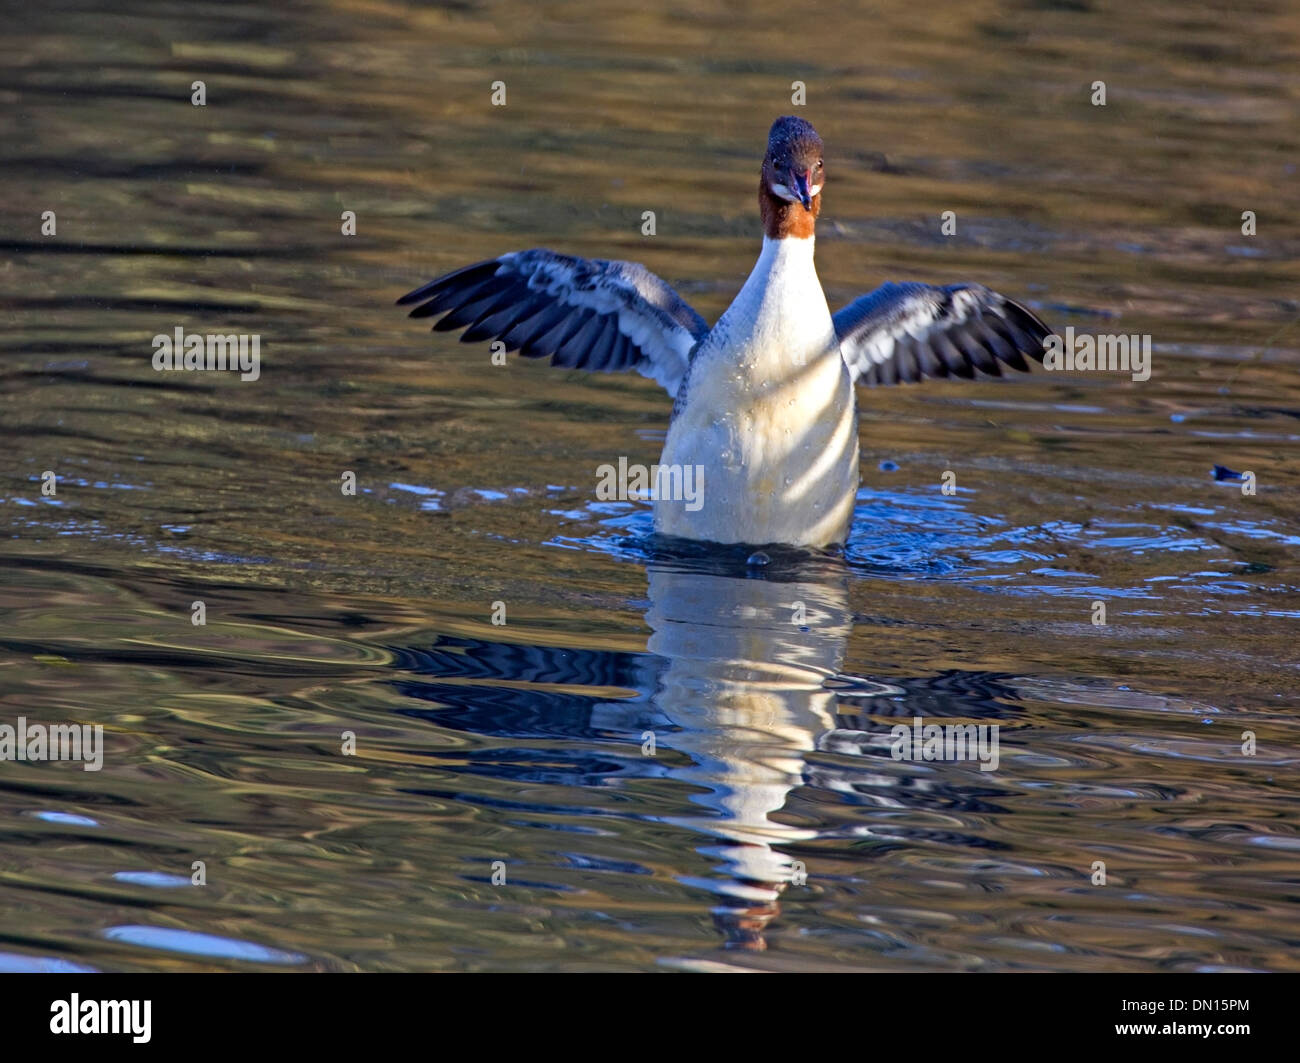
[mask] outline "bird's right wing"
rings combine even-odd
[[[401,297],[397,305],[418,304],[409,315],[416,318],[445,314],[433,327],[437,332],[465,328],[463,343],[497,339],[529,358],[550,356],[553,366],[594,371],[634,370],[657,381],[674,397],[687,369],[692,350],[708,331],[706,323],[666,282],[636,262],[590,260],[537,249],[504,254],[447,274]]]

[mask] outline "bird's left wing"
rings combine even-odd
[[[498,339],[526,357],[550,357],[552,366],[598,371],[633,369],[658,382],[674,397],[688,367],[691,350],[709,332],[706,323],[666,282],[637,263],[578,258],[539,248],[507,254],[466,267],[432,281],[400,298],[397,305],[418,304],[409,315],[416,318],[447,314],[432,327],[439,332],[466,327],[462,342]]]
[[[1041,362],[1044,356],[1044,341],[1053,331],[1025,307],[982,286],[972,284],[937,286],[911,282],[885,284],[832,315],[842,354],[856,382],[870,385],[918,381],[923,377],[975,377],[977,371],[990,376],[1002,376],[1001,364],[1022,372],[1029,369],[1026,358]]]

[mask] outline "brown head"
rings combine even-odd
[[[821,202],[820,194],[825,180],[822,141],[810,123],[798,117],[785,116],[776,120],[771,129],[760,184],[759,199],[765,234],[774,240],[788,237],[803,238],[812,237]]]

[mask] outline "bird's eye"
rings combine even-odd
[[[823,163],[820,159],[817,164],[817,168],[819,171],[823,169]]]

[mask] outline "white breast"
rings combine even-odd
[[[759,260],[744,287],[697,352],[685,398],[670,427],[661,463],[670,466],[703,468],[703,502],[694,509],[665,498],[656,503],[656,527],[661,533],[718,542],[775,543],[822,546],[844,541],[858,485],[856,412],[852,384],[842,359],[831,316],[813,262],[813,239],[765,239]]]

